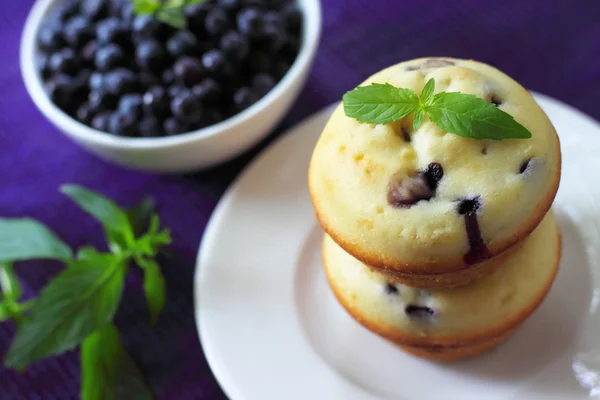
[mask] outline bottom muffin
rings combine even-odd
[[[328,281],[338,300],[356,320],[370,330],[398,345],[403,349],[418,356],[439,361],[450,361],[475,356],[491,349],[508,338],[516,329],[539,305],[552,285],[558,268],[561,251],[560,233],[552,210],[524,242],[520,250],[506,257],[504,264],[492,274],[470,285],[452,289],[420,289],[390,282],[386,276],[373,270],[348,254],[326,234],[323,244],[323,260]]]

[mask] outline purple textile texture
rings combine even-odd
[[[192,279],[196,252],[209,216],[224,189],[254,155],[280,132],[331,102],[375,71],[403,60],[425,56],[452,56],[477,59],[497,66],[529,88],[565,101],[598,119],[600,114],[600,3],[596,0],[527,0],[429,0],[322,0],[324,17],[321,45],[308,83],[292,111],[274,134],[256,149],[222,166],[191,176],[160,176],[126,170],[106,163],[80,149],[52,127],[36,109],[26,93],[19,71],[18,52],[22,27],[33,0],[2,1],[0,17],[0,165],[0,216],[9,217],[29,216],[45,222],[73,247],[89,243],[102,246],[102,234],[98,225],[57,190],[62,183],[78,183],[108,195],[123,205],[130,205],[146,194],[156,198],[163,223],[172,229],[174,259],[163,265],[169,290],[167,307],[156,329],[149,328],[139,273],[132,273],[129,277],[123,303],[116,319],[128,348],[142,368],[158,399],[218,399],[225,398],[207,365],[196,332],[193,314]],[[77,351],[63,356],[37,363],[22,374],[0,368],[0,399],[79,399],[79,361]],[[29,296],[37,291],[59,268],[53,263],[32,262],[17,268]],[[14,333],[12,324],[0,324],[0,354],[5,354]]]

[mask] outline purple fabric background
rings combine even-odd
[[[81,150],[53,128],[34,107],[22,84],[18,63],[19,41],[23,24],[33,0],[3,1],[0,16],[0,167],[0,216],[30,216],[45,222],[74,247],[90,242],[102,246],[102,236],[98,226],[58,192],[59,185],[70,182],[82,184],[114,198],[123,205],[129,205],[147,194],[156,196],[163,222],[173,230],[175,259],[165,264],[169,293],[167,308],[156,329],[149,328],[139,275],[134,273],[129,278],[124,301],[116,320],[129,349],[141,365],[158,399],[219,399],[224,397],[206,363],[198,340],[193,317],[192,282],[195,255],[206,223],[221,193],[248,161],[278,133],[331,102],[339,99],[342,93],[378,69],[409,58],[442,55],[472,58],[493,64],[519,80],[523,85],[569,103],[598,119],[600,114],[600,3],[596,0],[502,0],[401,0],[323,0],[324,21],[321,45],[308,83],[292,112],[272,136],[256,149],[225,165],[193,176],[159,176],[126,170],[107,164]],[[77,399],[79,389],[78,352],[35,364],[23,374],[0,369],[0,399]],[[29,295],[38,290],[59,268],[55,264],[32,262],[17,269]],[[0,355],[6,352],[14,331],[12,324],[0,324]]]

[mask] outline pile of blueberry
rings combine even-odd
[[[57,106],[81,122],[99,130],[126,137],[152,137],[185,133],[223,120],[250,106],[272,89],[288,70],[298,54],[302,21],[302,14],[294,0],[212,0],[188,6],[184,9],[187,28],[177,28],[161,22],[152,15],[134,15],[133,0],[64,0],[55,13],[39,31],[40,70],[48,95]]]

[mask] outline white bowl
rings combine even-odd
[[[219,123],[183,135],[154,138],[127,138],[115,136],[94,129],[77,121],[53,104],[44,90],[42,80],[36,64],[37,46],[37,33],[48,12],[62,0],[38,0],[34,5],[27,19],[22,37],[20,58],[21,70],[26,87],[35,104],[51,123],[73,140],[91,152],[104,159],[126,167],[157,172],[179,173],[197,170],[218,164],[235,157],[256,144],[271,132],[285,115],[304,85],[318,46],[321,30],[321,9],[319,0],[297,0],[304,14],[303,23],[303,35],[299,53],[294,63],[280,82],[265,96],[246,110]]]

